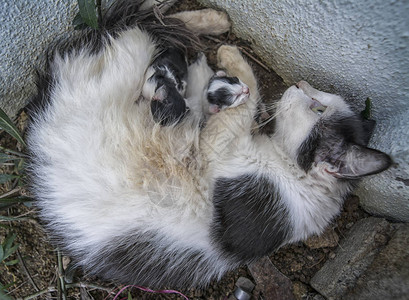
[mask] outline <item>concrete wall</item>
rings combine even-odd
[[[25,105],[35,89],[34,80],[34,70],[43,51],[49,42],[62,33],[71,29],[70,24],[75,14],[76,0],[43,0],[39,1],[23,0],[12,1],[8,0],[0,0],[0,107],[12,116]]]
[[[362,205],[370,212],[396,219],[409,221],[409,16],[409,1],[401,0],[330,0],[326,1],[318,0],[198,0],[203,4],[225,10],[232,19],[234,33],[251,42],[256,51],[268,65],[272,67],[289,85],[302,79],[307,80],[317,88],[342,95],[352,103],[358,110],[362,110],[364,101],[368,97],[372,98],[375,118],[378,124],[371,146],[392,154],[396,163],[393,168],[382,174],[366,179],[357,192],[360,196]]]

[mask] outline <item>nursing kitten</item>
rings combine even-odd
[[[183,117],[188,111],[184,97],[186,88],[187,72],[187,59],[183,50],[175,48],[168,48],[160,53],[158,57],[153,62],[150,70],[148,70],[148,74],[152,74],[147,80],[143,89],[143,96],[151,101],[151,111],[154,121],[163,125],[167,125],[176,124],[181,121]]]
[[[225,72],[219,71],[210,79],[207,91],[207,96],[208,108],[206,112],[212,114],[217,113],[224,109],[235,107],[241,104],[248,99],[249,95],[249,88],[236,77],[228,77]]]
[[[219,63],[229,76],[237,77],[250,88],[250,96],[243,104],[213,114],[203,129],[195,114],[188,114],[178,126],[158,126],[152,118],[150,101],[141,97],[146,73],[157,52],[157,45],[149,34],[137,27],[129,27],[120,32],[95,53],[87,47],[51,58],[49,71],[53,82],[45,82],[37,97],[48,103],[33,115],[27,137],[28,148],[31,158],[32,187],[42,219],[47,222],[47,229],[55,242],[86,272],[107,280],[153,287],[204,287],[213,279],[219,279],[228,271],[268,254],[286,244],[302,240],[313,234],[320,234],[340,211],[344,200],[351,191],[359,178],[385,170],[392,162],[386,154],[366,147],[367,135],[360,120],[341,97],[315,90],[305,82],[289,88],[278,103],[276,131],[273,136],[251,133],[259,99],[257,81],[250,67],[235,47],[223,46],[218,50]],[[197,12],[193,21],[196,27],[208,31],[210,18],[201,18]],[[188,74],[188,90],[192,95],[202,95],[204,86],[190,83]],[[199,73],[203,66],[196,64],[188,72]],[[202,100],[201,96],[192,102]]]
[[[224,109],[242,104],[249,98],[249,90],[247,86],[236,77],[228,77],[224,71],[217,71],[215,74],[212,69],[208,66],[206,57],[203,53],[199,53],[197,60],[188,67],[188,86],[186,94],[188,99],[187,102],[191,110],[196,114],[196,118],[206,121],[211,115],[219,112]]]

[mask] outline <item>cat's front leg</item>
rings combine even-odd
[[[259,98],[257,81],[250,66],[241,55],[237,47],[231,46],[223,46],[218,49],[217,57],[218,61],[218,65],[226,70],[229,76],[233,76],[237,77],[249,87],[250,91],[250,97],[242,104],[236,107],[229,108],[211,116],[206,126],[202,131],[201,136],[201,146],[204,153],[210,161],[217,161],[237,150],[240,145],[240,140],[245,139],[250,137]]]
[[[226,13],[212,9],[202,9],[204,10],[188,11],[181,12],[170,15],[168,17],[176,18],[184,22],[187,28],[193,32],[198,34],[209,35],[218,35],[226,32],[230,30],[231,24],[228,17]]]
[[[203,119],[203,102],[207,99],[204,99],[206,87],[208,86],[210,78],[215,74],[209,66],[208,66],[206,57],[203,53],[199,53],[197,60],[188,67],[187,86],[186,92],[187,104],[191,111],[194,115],[197,120]]]
[[[223,45],[218,49],[217,56],[218,66],[226,70],[229,76],[237,77],[249,87],[250,91],[250,97],[254,101],[258,101],[259,96],[257,80],[249,64],[245,60],[236,46]]]

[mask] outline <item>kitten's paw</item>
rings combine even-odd
[[[187,11],[174,14],[169,16],[183,21],[188,29],[198,34],[211,35],[218,35],[226,32],[230,30],[231,24],[227,14],[223,12],[212,9],[208,8],[210,9],[206,9],[195,11]]]
[[[219,67],[224,69],[228,72],[230,76],[237,76],[236,72],[234,70],[241,65],[244,61],[242,56],[240,52],[236,46],[223,45],[218,49],[217,54],[217,62]]]
[[[238,48],[234,46],[223,45],[218,49],[217,56],[218,66],[226,70],[227,74],[230,76],[237,77],[244,83],[249,87],[252,98],[258,101],[259,96],[258,89],[257,79],[256,79],[252,70],[250,66],[245,59],[241,54]]]

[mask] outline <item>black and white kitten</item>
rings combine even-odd
[[[225,72],[219,70],[210,80],[207,90],[207,94],[208,108],[206,112],[208,112],[212,114],[217,113],[224,109],[235,107],[243,103],[248,99],[249,95],[249,89],[239,78],[235,77],[231,77],[227,76]]]
[[[186,57],[184,51],[174,47],[171,47],[161,52],[157,58],[153,62],[150,70],[148,70],[149,77],[143,88],[143,96],[151,101],[151,111],[154,121],[163,125],[167,125],[176,124],[181,121],[184,116],[188,111],[184,97],[186,88],[187,72],[188,66]]]
[[[272,136],[254,134],[252,130],[259,100],[257,81],[250,67],[235,47],[223,46],[218,50],[218,60],[229,76],[238,77],[250,90],[249,98],[242,104],[213,114],[202,129],[195,114],[188,114],[178,126],[157,126],[151,115],[151,102],[141,97],[146,74],[157,52],[157,46],[149,34],[137,27],[131,27],[123,30],[96,53],[87,47],[51,58],[49,71],[53,82],[45,83],[38,96],[49,104],[34,114],[27,136],[28,148],[31,156],[32,188],[42,217],[50,234],[66,253],[87,272],[107,280],[156,287],[204,287],[213,279],[219,279],[228,271],[268,254],[286,244],[296,242],[323,231],[340,212],[344,199],[352,190],[359,178],[385,170],[392,163],[388,155],[365,146],[368,137],[360,120],[341,97],[315,90],[304,81],[287,89],[277,106],[276,132]],[[188,89],[193,101],[202,102],[205,83],[189,81],[206,68],[202,64],[194,64],[188,71]],[[197,29],[205,31],[220,17],[220,13],[208,11],[188,16]],[[194,103],[199,108],[203,103]]]
[[[249,88],[238,77],[230,77],[223,71],[217,71],[215,74],[212,69],[208,66],[206,57],[203,53],[199,53],[197,60],[189,66],[188,73],[188,85],[186,94],[188,99],[187,101],[190,108],[196,115],[196,117],[205,121],[213,114],[217,113],[224,109],[235,107],[245,102],[249,97]]]

